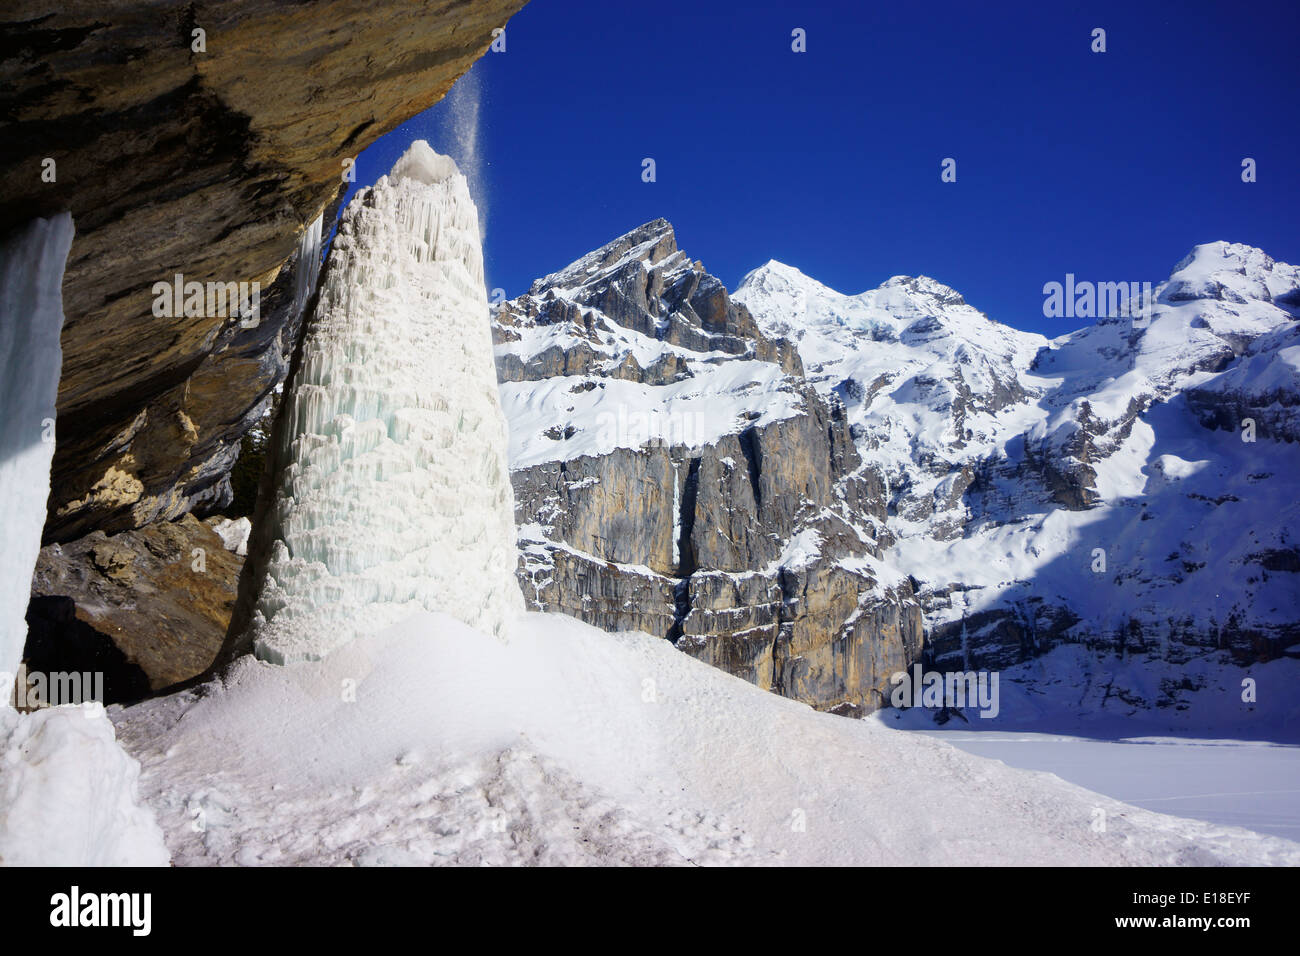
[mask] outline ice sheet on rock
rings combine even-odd
[[[444,610],[489,633],[500,634],[523,604],[514,573],[517,556],[513,520],[513,498],[506,462],[506,427],[497,395],[477,215],[464,178],[450,161],[419,141],[398,161],[392,173],[352,199],[336,235],[295,376],[287,392],[274,507],[270,515],[274,536],[266,579],[254,619],[254,647],[263,658],[279,662],[320,656],[358,634],[379,629],[421,609]]]
[[[61,371],[62,278],[74,231],[71,215],[35,220],[0,247],[0,529],[5,543],[0,550],[0,866],[166,865],[169,857],[153,815],[137,803],[138,764],[123,752],[101,707],[63,706],[20,715],[9,706],[12,684],[27,638],[25,615],[46,512],[58,385]]]
[[[54,448],[52,426],[61,367],[60,335],[63,321],[61,290],[63,273],[74,230],[70,213],[33,221],[0,246],[0,529],[4,543],[0,550],[0,676],[16,673],[27,635],[25,616],[30,595],[32,574],[40,547],[49,489],[49,471]],[[10,685],[6,680],[0,698],[7,705]]]

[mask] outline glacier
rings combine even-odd
[[[361,634],[374,633],[420,610],[443,611],[484,632],[505,638],[509,623],[524,607],[517,582],[513,497],[506,458],[507,433],[497,391],[477,212],[465,178],[452,161],[421,140],[414,142],[386,177],[356,195],[343,215],[286,395],[275,455],[274,501],[267,515],[271,530],[266,573],[251,624],[254,650],[262,659],[278,663],[319,658]]]

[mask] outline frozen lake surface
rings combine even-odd
[[[1300,680],[1300,659],[1286,658],[1244,667],[1202,656],[1181,664],[1097,655],[1077,645],[1067,645],[1001,672],[999,708],[995,717],[982,718],[972,709],[940,726],[932,709],[879,710],[869,718],[897,730],[936,737],[972,754],[997,759],[1012,767],[1049,772],[1087,789],[1152,811],[1243,828],[1300,842],[1300,704],[1294,690]],[[1140,706],[1131,702],[1156,700],[1159,686],[1187,683],[1195,688],[1179,692],[1177,706]],[[1243,694],[1244,680],[1250,680],[1254,694]]]
[[[918,731],[941,739],[967,752],[1000,760],[1009,766],[1051,772],[1065,780],[1149,810],[1221,824],[1232,825],[1293,840],[1300,840],[1300,746],[1262,742],[1149,737],[1107,740],[1018,731],[972,731],[962,728]]]

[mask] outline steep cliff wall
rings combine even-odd
[[[922,640],[920,611],[908,580],[880,563],[876,536],[885,518],[884,489],[871,465],[857,454],[839,399],[821,397],[807,382],[792,343],[762,334],[747,310],[731,300],[722,284],[679,250],[670,224],[656,219],[534,284],[527,294],[502,306],[494,319],[502,397],[511,424],[512,464],[522,555],[520,577],[531,608],[565,612],[610,630],[640,630],[672,640],[682,650],[763,687],[816,706],[853,712],[875,709],[887,698],[889,676],[920,656]]]

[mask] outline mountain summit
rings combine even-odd
[[[749,273],[733,295],[680,250],[670,224],[655,219],[539,281],[496,315],[497,363],[512,436],[512,466],[525,556],[520,575],[534,607],[561,609],[609,629],[642,628],[754,682],[826,708],[855,712],[881,704],[888,670],[913,660],[958,670],[1014,666],[1068,643],[1094,648],[1093,663],[1074,671],[1082,695],[1109,679],[1103,656],[1116,651],[1149,657],[1154,667],[1176,667],[1193,658],[1257,661],[1277,656],[1300,637],[1298,509],[1285,481],[1299,466],[1300,271],[1249,246],[1220,242],[1196,246],[1154,290],[1149,310],[1141,317],[1105,319],[1052,340],[996,322],[932,277],[897,276],[868,291],[847,296],[774,259]],[[1111,695],[1108,706],[1139,708],[1175,702],[1187,686],[1170,680]]]

